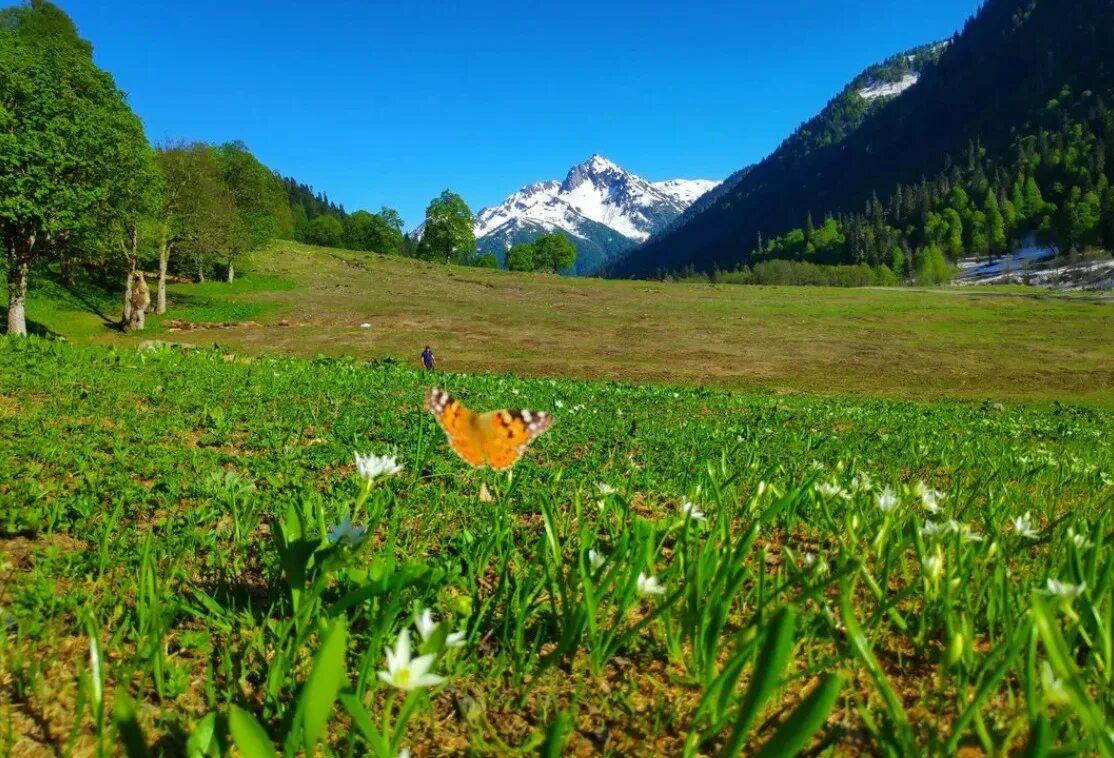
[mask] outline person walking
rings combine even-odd
[[[429,345],[427,345],[421,355],[424,366],[426,370],[434,370],[435,361],[433,353]]]

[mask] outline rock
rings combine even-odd
[[[360,324],[360,328],[366,329],[371,328],[371,324],[367,322],[365,322]]]
[[[173,349],[171,348],[184,349],[198,349],[197,345],[189,343],[181,343],[154,339],[142,341],[136,348],[142,350]]]

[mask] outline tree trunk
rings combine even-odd
[[[71,256],[63,253],[61,260],[61,277],[65,286],[72,289],[75,285],[73,267],[74,269],[74,262]]]
[[[168,263],[170,252],[170,243],[163,241],[160,248],[159,267],[157,291],[157,298],[156,313],[160,315],[166,313],[166,282]]]
[[[126,275],[126,283],[124,297],[123,310],[121,324],[122,328],[127,329],[132,319],[132,308],[131,303],[132,299],[134,267],[129,266],[129,270]]]
[[[206,283],[204,264],[199,262],[198,264],[197,279],[198,283]]]
[[[136,270],[129,278],[130,301],[128,307],[129,317],[124,326],[125,331],[133,331],[145,329],[145,315],[150,303],[149,289],[146,284],[144,271]]]
[[[125,259],[127,265],[126,282],[121,325],[124,329],[128,329],[133,319],[132,299],[133,295],[133,280],[137,266],[138,244],[138,229],[134,225],[131,230],[130,248],[125,242],[122,246]]]
[[[17,251],[16,243],[13,239],[8,254],[8,300],[7,333],[12,335],[27,336],[26,315],[26,300],[29,263],[30,254],[22,255]],[[34,236],[31,235],[29,249],[34,243]]]
[[[233,283],[235,278],[234,262],[230,260],[228,264],[227,275],[227,283]]]

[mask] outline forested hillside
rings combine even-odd
[[[887,265],[907,274],[947,263],[947,256],[998,253],[1034,234],[1063,249],[1109,242],[1114,203],[1108,178],[1114,128],[1107,107],[1114,89],[1114,53],[1107,39],[1114,26],[1114,1],[990,0],[950,44],[939,49],[938,62],[926,61],[917,83],[895,97],[866,98],[861,76],[766,159],[752,168],[714,203],[682,225],[632,251],[605,273],[617,276],[649,276],[691,268],[697,270],[729,269],[762,258],[786,258],[828,263]]]

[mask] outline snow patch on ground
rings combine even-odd
[[[964,259],[958,262],[959,272],[954,283],[960,286],[987,284],[1022,284],[1064,291],[1081,290],[1114,290],[1114,259],[1068,262],[1055,256],[1055,251],[1048,247],[1030,243],[1009,256],[990,262],[980,259]]]

